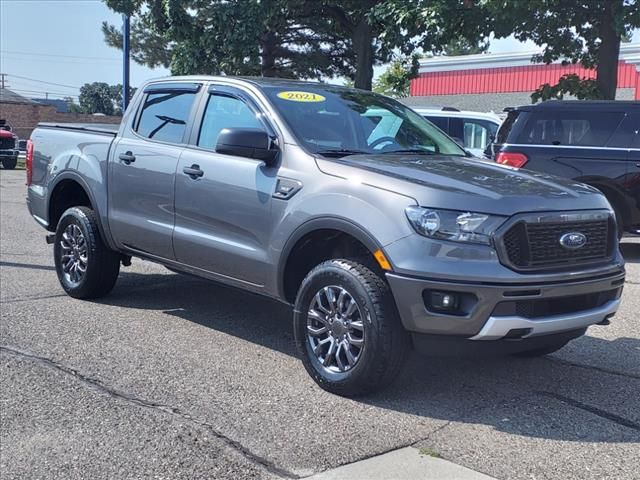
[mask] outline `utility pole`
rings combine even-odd
[[[123,90],[122,94],[123,104],[123,115],[129,103],[130,77],[130,73],[129,69],[130,65],[130,18],[127,14],[123,14],[123,32],[122,30],[123,38]]]
[[[0,78],[1,88],[4,89],[5,87],[5,77],[8,75],[4,73],[0,73]]]

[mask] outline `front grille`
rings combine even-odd
[[[0,149],[14,149],[15,147],[15,140],[12,138],[6,138],[2,137],[1,139],[0,137]]]
[[[492,314],[494,316],[512,316],[514,315],[530,319],[573,313],[589,310],[603,306],[608,302],[619,297],[619,288],[608,291],[562,297],[525,300],[518,300],[501,302],[497,305]]]
[[[566,222],[527,223],[523,220],[518,222],[505,232],[502,238],[505,253],[509,263],[517,269],[529,270],[550,268],[565,265],[569,263],[591,262],[606,259],[611,255],[614,243],[615,227],[611,218],[603,218],[601,219],[572,221]],[[579,232],[585,235],[587,240],[583,247],[575,249],[569,249],[562,246],[560,239],[563,235],[571,232]]]

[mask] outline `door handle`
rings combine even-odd
[[[127,152],[119,154],[119,159],[128,165],[133,162],[135,162],[136,157],[135,156],[131,151],[127,151]]]
[[[182,172],[189,176],[194,180],[199,177],[203,177],[204,173],[197,164],[194,164],[190,167],[184,167]]]

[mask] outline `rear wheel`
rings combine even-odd
[[[67,294],[75,298],[84,299],[95,298],[103,296],[110,292],[115,284],[120,269],[120,258],[118,254],[107,247],[101,238],[95,213],[89,207],[72,207],[64,212],[58,224],[55,236],[54,255],[56,270],[60,283]]]
[[[15,168],[17,164],[17,157],[6,157],[2,159],[2,164],[4,169],[15,169]]]
[[[346,396],[355,396],[383,388],[396,378],[410,346],[408,335],[401,325],[389,287],[380,276],[365,266],[353,261],[337,259],[325,262],[314,268],[303,281],[297,296],[294,315],[294,330],[297,348],[307,371],[320,387],[335,394]]]

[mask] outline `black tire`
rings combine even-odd
[[[335,394],[349,397],[366,394],[383,388],[391,383],[397,376],[410,348],[409,336],[401,324],[392,295],[387,284],[381,276],[362,264],[349,260],[335,259],[324,262],[316,267],[305,277],[297,294],[294,312],[294,332],[297,349],[303,364],[309,374],[320,387]],[[358,310],[357,317],[361,319],[363,326],[363,346],[357,356],[357,360],[352,367],[345,371],[328,371],[321,363],[314,352],[307,331],[308,313],[316,295],[325,287],[344,289],[357,305]],[[341,352],[346,355],[344,347]]]
[[[16,157],[4,157],[2,161],[3,168],[9,170],[15,169],[17,162],[18,158]]]
[[[105,245],[101,237],[95,212],[87,207],[72,207],[65,211],[61,217],[55,233],[54,256],[56,270],[60,283],[67,294],[72,297],[80,299],[88,299],[101,297],[109,293],[114,286],[119,273],[120,265],[120,256]],[[73,229],[73,225],[79,228],[86,243],[86,255],[85,270],[78,281],[73,281],[69,273],[64,270],[62,257],[65,250],[63,246],[63,235],[69,227]]]
[[[547,355],[555,352],[563,348],[569,342],[567,341],[559,343],[551,344],[547,346],[531,350],[520,352],[515,353],[511,355],[516,357],[527,358],[533,358]]]

